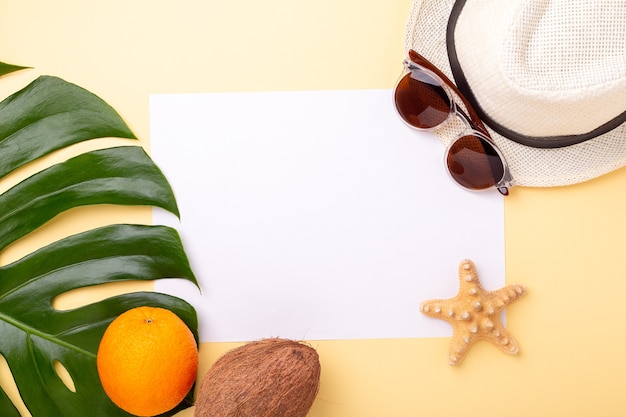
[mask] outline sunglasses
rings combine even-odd
[[[476,191],[494,187],[503,195],[508,195],[508,189],[514,184],[504,157],[493,141],[484,125],[467,100],[454,84],[435,66],[415,51],[410,50],[404,64],[404,71],[395,89],[394,96],[395,107],[402,119],[412,128],[423,131],[431,131],[444,125],[455,118],[459,119],[465,126],[465,130],[454,139],[448,146],[445,153],[446,164],[449,175],[463,188]],[[452,91],[459,97],[467,110],[468,115],[454,101]]]

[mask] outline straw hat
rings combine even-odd
[[[524,186],[554,186],[572,184],[588,180],[626,165],[626,0],[414,0],[407,25],[405,48],[419,52],[451,78],[470,101],[488,127],[494,141],[505,156],[515,183]],[[448,126],[436,132],[445,145],[454,135],[455,126]]]

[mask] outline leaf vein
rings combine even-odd
[[[55,335],[43,332],[33,327],[4,314],[0,312],[0,319],[13,326],[21,330],[28,335],[28,342],[30,346],[32,343],[31,336],[37,336],[43,339],[56,344],[62,347],[73,351],[91,358],[95,358],[97,355],[79,347],[71,344],[59,338]]]

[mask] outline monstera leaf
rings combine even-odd
[[[0,76],[22,69],[24,69],[27,67],[18,66],[1,62],[0,63]]]
[[[69,310],[58,310],[53,307],[54,298],[68,291],[88,286],[128,280],[152,280],[171,277],[183,278],[197,284],[178,233],[170,227],[126,224],[113,224],[69,236],[37,250],[10,264],[0,266],[0,353],[8,364],[22,400],[33,417],[129,416],[108,399],[100,384],[96,366],[96,355],[100,339],[109,323],[122,312],[137,306],[148,305],[171,309],[190,327],[197,339],[197,320],[194,308],[182,299],[153,292],[128,293]],[[165,177],[140,146],[129,145],[87,152],[42,170],[0,194],[0,254],[10,245],[63,212],[79,206],[101,204],[157,206],[178,215],[175,198]],[[102,137],[136,138],[114,109],[92,93],[58,78],[42,76],[0,103],[0,178],[49,153],[79,142]],[[5,391],[0,388],[0,417],[20,417],[20,413]],[[170,416],[192,404],[191,392],[178,407],[164,416]],[[23,68],[0,62],[0,76]],[[61,377],[58,369],[64,369],[71,378]]]

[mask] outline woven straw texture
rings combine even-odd
[[[533,136],[553,136],[585,133],[626,111],[626,0],[508,0],[502,3],[495,0],[468,0],[459,20],[455,45],[467,79],[483,109],[493,118],[510,129]],[[501,136],[490,129],[493,140],[505,156],[516,185],[546,187],[578,183],[597,177],[626,165],[626,123],[611,131],[579,144],[550,149],[525,146]],[[455,0],[414,0],[407,22],[405,49],[415,49],[453,79],[446,47],[446,27]],[[461,132],[461,124],[449,124],[435,132],[444,145]],[[494,28],[499,26],[506,29],[505,36]]]

